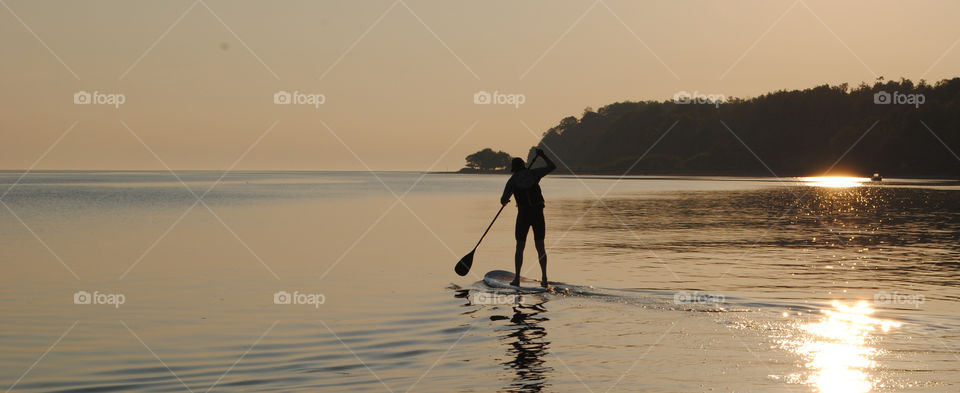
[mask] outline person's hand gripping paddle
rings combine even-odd
[[[471,270],[475,252],[490,229],[502,211],[506,204],[503,204],[491,222],[488,226],[478,242],[472,250],[457,262],[455,266],[455,272],[460,276],[464,276]],[[533,163],[536,161],[537,155],[529,162],[528,169],[532,167]]]

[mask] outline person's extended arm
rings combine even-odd
[[[513,189],[512,176],[511,178],[506,184],[500,201],[502,205],[506,205],[509,201],[513,193]]]
[[[540,154],[547,164],[546,169],[547,167],[547,173],[549,173],[556,169],[557,167],[554,162],[547,157],[543,152],[544,151],[540,150]]]
[[[542,149],[537,149],[536,155],[542,157],[544,161],[548,164],[544,167],[533,169],[537,174],[541,178],[553,171],[557,168],[554,162],[547,157]]]

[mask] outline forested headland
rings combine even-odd
[[[539,144],[531,148],[527,158],[532,158],[535,147],[541,147],[557,158],[558,173],[633,175],[666,174],[768,176],[799,176],[820,175],[831,168],[831,174],[866,175],[878,172],[884,176],[960,178],[960,95],[960,77],[931,84],[906,80],[884,81],[880,77],[874,84],[819,86],[803,90],[777,91],[749,99],[729,98],[722,101],[706,99],[630,102],[618,102],[594,110],[587,108],[580,118],[569,116],[545,132]]]

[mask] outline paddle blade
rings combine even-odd
[[[466,255],[456,264],[455,268],[455,272],[460,276],[465,276],[469,271],[472,266],[475,249]]]

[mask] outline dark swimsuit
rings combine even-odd
[[[516,223],[515,237],[518,242],[525,242],[530,227],[532,227],[535,241],[539,242],[544,240],[545,236],[545,221],[543,212],[544,206],[522,206],[518,208]]]
[[[512,194],[517,204],[518,210],[516,222],[515,237],[518,242],[525,242],[529,229],[533,228],[535,241],[542,241],[545,237],[544,200],[538,180],[554,169],[550,167],[527,170],[522,170],[514,174],[508,183],[506,192]]]

